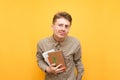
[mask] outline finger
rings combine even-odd
[[[64,71],[64,70],[60,70],[59,73],[65,72]]]
[[[56,71],[65,71],[65,68],[63,67],[61,68],[56,69]]]
[[[57,69],[61,67],[62,65],[63,64],[59,64],[59,65],[55,67]]]
[[[54,63],[50,65],[53,67],[55,67],[57,65]]]
[[[56,72],[59,72],[64,70],[60,68],[61,69],[56,69]]]
[[[66,67],[61,67],[61,69],[65,71],[66,69]]]
[[[62,69],[58,69],[54,72],[57,73],[61,73],[65,71]]]

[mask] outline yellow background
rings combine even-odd
[[[118,0],[0,0],[0,80],[44,80],[44,72],[41,71],[38,67],[36,61],[36,45],[38,41],[39,40],[52,34],[51,25],[53,14],[59,11],[66,11],[70,13],[72,15],[73,19],[73,24],[71,28],[71,32],[68,34],[76,37],[81,41],[82,51],[82,60],[85,68],[85,72],[83,78],[83,80],[120,80],[120,1]]]

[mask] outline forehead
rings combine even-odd
[[[64,24],[70,25],[70,23],[67,19],[63,18],[60,18],[56,19],[55,23]]]

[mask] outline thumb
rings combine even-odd
[[[50,65],[53,67],[55,67],[57,65],[54,63]]]

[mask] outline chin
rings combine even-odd
[[[59,36],[60,39],[64,39],[66,37],[64,36]]]

